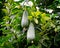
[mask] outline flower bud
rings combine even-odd
[[[29,12],[25,11],[23,13],[21,24],[22,27],[26,27],[28,24],[28,13]]]
[[[33,40],[35,37],[35,31],[33,23],[30,23],[29,28],[27,32],[27,39],[29,40]]]

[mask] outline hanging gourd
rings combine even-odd
[[[24,27],[28,26],[28,12],[25,10],[23,13],[21,24],[22,27]]]
[[[27,32],[27,40],[33,40],[35,37],[35,31],[33,23],[30,23],[29,28]]]

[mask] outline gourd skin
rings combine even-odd
[[[35,37],[35,31],[33,23],[30,23],[29,28],[27,32],[27,40],[33,40]]]
[[[22,27],[24,27],[28,25],[28,13],[29,12],[25,11],[23,13],[21,24]]]

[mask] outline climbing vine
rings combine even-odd
[[[0,16],[1,14],[0,19],[0,48],[59,48],[60,40],[59,36],[60,34],[60,9],[59,11],[60,7],[60,0],[52,0],[54,1],[50,0],[45,0],[47,1],[43,0],[44,1],[40,0],[36,1],[38,0],[0,0],[0,12],[1,10]]]

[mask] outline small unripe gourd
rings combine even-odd
[[[35,31],[33,23],[30,23],[29,28],[27,32],[27,40],[33,40],[35,37]]]
[[[25,10],[23,13],[21,24],[22,27],[24,27],[28,26],[28,12]]]

